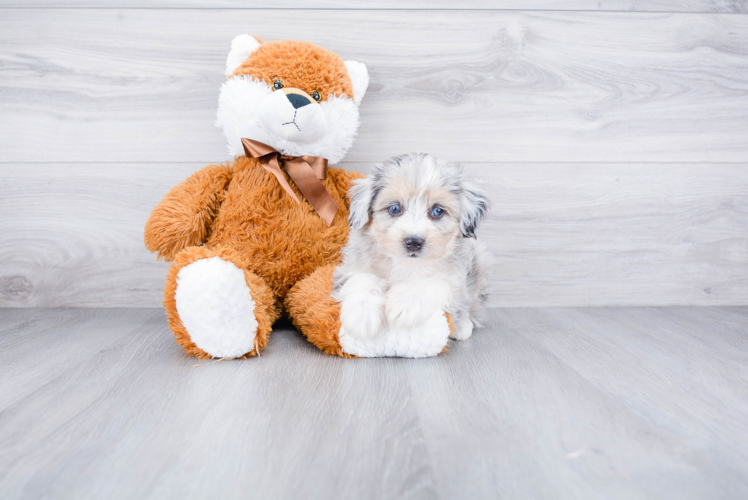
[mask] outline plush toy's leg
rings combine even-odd
[[[373,338],[359,339],[347,334],[341,326],[340,315],[341,305],[331,297],[334,266],[330,265],[319,269],[296,284],[288,294],[285,305],[295,326],[316,346],[326,353],[346,357],[377,357],[386,356],[418,358],[437,355],[445,350],[453,325],[448,314],[436,311],[425,324],[405,330],[392,328],[386,325]]]
[[[331,297],[332,287],[332,277],[335,267],[334,265],[328,265],[317,270],[312,274],[296,283],[287,295],[285,305],[293,323],[307,338],[312,343],[327,354],[349,357],[355,357],[342,351],[338,336],[341,327],[340,318],[340,304]]]
[[[178,342],[189,355],[201,358],[237,358],[257,355],[265,347],[273,323],[280,315],[272,291],[260,277],[244,269],[244,262],[236,252],[223,248],[189,247],[177,254],[167,277],[164,302],[170,326]]]

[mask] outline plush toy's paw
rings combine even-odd
[[[473,331],[474,325],[471,321],[466,319],[455,323],[455,330],[450,337],[450,338],[461,341],[469,339],[471,336]]]
[[[255,339],[258,328],[258,322],[255,315],[256,305],[246,281],[244,272],[235,265],[218,257],[213,257],[198,260],[181,268],[177,276],[177,285],[175,293],[176,306],[179,316],[193,343],[211,356],[219,358],[232,358],[239,357],[255,349]]]
[[[395,328],[402,329],[413,328],[424,324],[435,312],[445,310],[450,302],[452,294],[451,290],[446,283],[435,280],[416,284],[404,283],[393,285],[387,292],[385,300],[385,313],[388,324]]]
[[[385,284],[383,280],[372,274],[362,273],[351,277],[344,285],[336,295],[341,304],[340,321],[347,334],[361,340],[373,338],[382,328],[384,324],[384,290]]]

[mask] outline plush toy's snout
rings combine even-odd
[[[314,99],[301,89],[293,88],[285,88],[273,92],[263,100],[259,110],[259,119],[262,126],[270,132],[285,140],[303,144],[315,142],[328,133],[328,125],[326,115],[319,104]]]
[[[281,90],[286,94],[286,98],[290,101],[293,106],[297,109],[309,104],[316,103],[314,99],[301,89],[293,88],[285,88]]]

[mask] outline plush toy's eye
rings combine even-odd
[[[273,82],[273,87],[275,90],[279,90],[283,88],[284,86],[280,79],[278,79]]]
[[[318,102],[321,100],[321,96],[319,92],[315,90],[315,91],[312,92],[311,96],[314,100]]]
[[[400,215],[401,213],[401,208],[399,204],[395,203],[388,207],[388,211],[390,215],[394,217]]]
[[[432,207],[430,215],[432,219],[437,219],[441,218],[444,214],[444,209],[438,206],[433,206],[435,207]]]

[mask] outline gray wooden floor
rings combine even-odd
[[[681,307],[677,308],[525,308],[492,310],[490,325],[435,359],[345,360],[322,355],[291,328],[277,328],[261,358],[242,361],[199,361],[185,356],[173,342],[161,309],[0,309],[0,498],[628,498],[748,498],[748,307]]]

